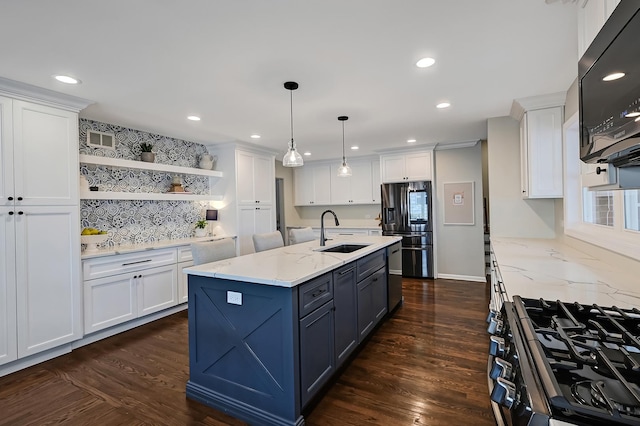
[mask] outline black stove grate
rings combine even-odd
[[[640,331],[640,311],[636,309],[623,310],[616,307],[604,308],[597,305],[586,305],[532,299],[522,299],[516,296],[514,300],[519,318],[528,343],[527,347],[535,364],[548,397],[550,406],[568,418],[593,419],[593,425],[602,422],[612,424],[640,424],[640,341],[637,336]]]

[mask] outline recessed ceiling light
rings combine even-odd
[[[616,80],[625,76],[625,73],[619,72],[615,73],[613,73],[603,77],[603,81],[611,81]]]
[[[415,143],[416,141],[416,139],[409,139],[408,138],[407,143]]]
[[[422,68],[426,68],[432,66],[435,62],[435,60],[433,58],[427,57],[419,60],[416,64],[417,67]]]
[[[353,145],[355,146],[351,146],[350,149],[353,150],[358,150],[359,148],[359,146]]]
[[[192,115],[191,115],[187,117],[188,120],[195,121],[200,121],[201,119],[200,117]]]
[[[260,135],[256,134],[252,134],[250,137],[253,139],[260,139],[261,137]]]
[[[627,114],[624,116],[628,118],[636,117],[640,116],[640,112],[632,112]]]
[[[54,78],[58,81],[67,84],[80,84],[81,82],[80,80],[66,75],[54,75]]]
[[[443,102],[438,104],[435,106],[439,109],[447,108],[450,107],[450,103],[446,102]]]

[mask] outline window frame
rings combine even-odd
[[[565,159],[564,182],[565,189],[564,206],[564,234],[566,235],[636,260],[640,260],[640,232],[625,228],[624,194],[624,190],[614,190],[613,204],[614,218],[612,227],[584,222],[583,206],[584,204],[582,186],[583,168],[580,160],[579,137],[579,117],[577,112],[566,120],[563,126]]]

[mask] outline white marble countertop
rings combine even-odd
[[[326,248],[345,243],[353,243],[368,244],[368,246],[351,253],[333,253],[317,251],[321,248],[317,240],[237,257],[201,265],[185,268],[184,272],[188,274],[208,277],[212,277],[284,287],[293,287],[320,275],[335,269],[342,265],[358,259],[401,240],[400,237],[366,236],[342,236],[327,242]]]
[[[606,262],[555,240],[539,239],[497,238],[491,237],[491,245],[510,301],[516,295],[527,298],[541,298],[566,302],[578,302],[584,304],[597,304],[603,306],[617,306],[621,308],[640,308],[640,262],[627,261],[624,267]]]
[[[194,242],[200,242],[218,240],[226,238],[236,238],[236,236],[226,236],[222,235],[218,236],[199,237],[171,240],[165,240],[152,243],[140,244],[121,245],[116,247],[101,248],[94,251],[83,251],[81,255],[82,260],[99,257],[109,256],[136,252],[150,250],[171,248],[188,245]]]

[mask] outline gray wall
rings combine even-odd
[[[519,134],[519,123],[511,117],[488,118],[488,168],[489,184],[491,191],[489,200],[490,204],[490,236],[505,237],[536,238],[555,238],[556,223],[555,218],[556,206],[553,199],[522,199],[521,194],[521,170]]]
[[[434,203],[436,222],[435,230],[437,241],[437,272],[439,278],[447,278],[485,281],[483,213],[482,206],[483,193],[482,174],[482,147],[480,142],[473,147],[435,151],[436,173],[436,199]],[[459,182],[474,182],[474,225],[444,225],[444,204],[451,201],[443,199],[444,189],[444,183],[457,183]]]

